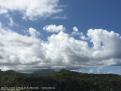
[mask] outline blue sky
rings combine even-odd
[[[76,26],[82,31],[89,30],[87,29],[94,28],[101,28],[109,30],[112,30],[117,32],[120,33],[121,27],[121,14],[120,10],[121,6],[121,1],[109,0],[95,0],[91,1],[87,0],[75,0],[77,1],[71,0],[60,0],[60,4],[63,5],[64,10],[63,11],[61,14],[57,14],[62,17],[66,17],[66,19],[54,19],[50,18],[44,19],[38,19],[35,21],[23,21],[21,18],[20,14],[16,13],[13,13],[11,14],[14,21],[19,24],[20,27],[25,28],[32,26],[38,29],[41,29],[41,25],[42,26],[49,24],[58,24],[58,25],[62,24],[69,28],[69,29],[74,26]],[[8,20],[3,16],[0,17],[1,21],[5,23],[5,25]]]
[[[5,0],[7,1],[1,0],[0,5],[0,20],[1,28],[5,30],[11,30],[16,33],[23,37],[24,35],[28,37],[28,35],[30,35],[29,37],[33,36],[33,35],[31,34],[35,33],[34,35],[38,35],[37,39],[42,40],[47,43],[45,43],[41,45],[46,45],[49,50],[49,43],[53,43],[54,40],[53,35],[58,35],[54,37],[61,38],[57,36],[62,36],[66,37],[70,36],[74,38],[75,40],[81,40],[78,42],[86,41],[83,43],[88,43],[88,46],[93,47],[94,45],[98,47],[101,43],[105,45],[107,49],[106,53],[108,53],[111,55],[106,54],[107,56],[103,58],[103,57],[104,56],[98,57],[102,59],[94,58],[94,60],[99,60],[103,62],[101,63],[94,62],[96,66],[101,64],[102,65],[106,67],[101,67],[101,72],[121,73],[120,70],[120,65],[118,66],[110,66],[112,65],[116,65],[120,64],[121,60],[120,56],[121,50],[117,50],[120,48],[121,40],[120,36],[121,32],[121,1],[119,0],[92,0],[94,1],[88,0],[55,0],[51,1],[45,0],[45,2],[40,0],[31,1],[31,2],[27,0],[23,1],[18,0],[20,1],[12,0],[15,2],[11,3],[13,1],[11,0]],[[71,61],[78,60],[93,60],[93,56],[92,59],[88,58],[88,55],[85,59],[85,54],[80,56],[76,54],[69,54],[73,56],[77,56]],[[86,72],[90,72],[91,69],[93,73],[97,73],[98,67],[89,67],[88,70],[84,70]],[[97,49],[93,48],[89,51],[90,53],[93,49],[96,56],[98,54],[96,54],[99,50],[102,54],[103,51],[101,51],[102,46],[101,46]],[[9,64],[9,66],[5,64],[5,62],[2,62],[1,65],[4,65],[6,69],[13,69]],[[104,42],[102,37],[99,37],[100,35],[106,37],[104,36],[109,36]],[[98,38],[99,45],[95,44],[97,41],[95,43],[96,38]],[[104,44],[106,40],[110,41],[109,44],[110,45]],[[77,53],[77,51],[72,51],[71,49],[70,53]],[[108,50],[112,47],[111,54],[110,54]],[[38,57],[39,53],[38,54],[32,54],[36,57]],[[68,59],[72,59],[71,58],[70,56],[69,58],[65,52],[64,58],[66,54]],[[85,39],[79,39],[81,35]],[[79,46],[79,45],[75,42],[74,46]],[[91,63],[84,63],[84,64],[88,65],[93,63],[93,62]],[[74,31],[76,35],[72,36],[72,34]],[[91,37],[96,35],[94,34],[100,34],[95,37]],[[26,3],[31,3],[29,7]],[[35,69],[39,65],[34,65]],[[88,31],[90,29],[94,29],[94,33],[92,30]],[[25,50],[25,51],[29,51],[26,48],[25,46]],[[49,54],[48,58],[52,59]],[[57,61],[58,60],[62,59],[57,57]],[[81,52],[82,49],[83,48],[79,47]],[[52,50],[58,50],[58,52],[62,52],[57,49]],[[7,54],[7,56],[11,56],[11,54]],[[76,64],[77,66],[78,61],[74,63]],[[22,66],[23,68],[23,64],[22,64],[18,66]],[[109,32],[113,30],[113,33]],[[108,45],[110,47],[109,49],[107,47]],[[80,62],[80,64],[83,64],[83,62]],[[45,52],[49,53],[48,50]],[[108,62],[107,61],[107,60],[112,60]],[[15,46],[18,48],[17,44]],[[76,27],[76,30],[73,28]],[[26,55],[23,56],[26,58]],[[92,31],[93,33],[94,35],[92,35]],[[92,41],[91,43],[91,39],[93,39]],[[73,48],[73,46],[69,48]],[[88,51],[84,51],[84,53],[86,52]],[[106,62],[102,61],[106,60]],[[83,69],[79,69],[81,70],[83,71]],[[115,34],[118,33],[119,35]],[[34,53],[33,50],[31,51]],[[12,57],[14,54],[13,52]],[[69,63],[68,65],[65,66],[69,66]],[[48,26],[51,25],[51,27]],[[102,38],[102,40],[99,39]],[[21,59],[20,62],[22,61],[23,62]],[[109,63],[112,62],[112,64]],[[102,29],[100,30],[97,29]],[[80,33],[82,32],[83,34]],[[90,40],[88,39],[91,38]],[[65,62],[65,57],[64,60]]]

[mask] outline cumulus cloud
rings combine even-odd
[[[27,30],[30,35],[30,36],[35,37],[36,37],[40,36],[40,32],[39,32],[35,29],[31,27]]]
[[[74,25],[73,30],[74,32],[78,32],[79,31],[77,27],[75,26]]]
[[[80,33],[77,27],[75,26],[74,25],[73,30],[71,34],[71,35],[76,36],[80,35]]]
[[[19,70],[30,70],[42,68],[49,68],[47,67],[56,68],[62,68],[62,67],[66,68],[70,67],[71,68],[80,67],[97,66],[101,66],[116,65],[121,64],[121,48],[120,50],[121,42],[121,38],[120,34],[114,32],[101,29],[89,29],[87,33],[88,41],[79,39],[78,40],[69,34],[62,31],[52,34],[48,37],[47,41],[44,41],[38,37],[36,37],[37,35],[35,34],[39,33],[36,29],[32,28],[27,29],[28,33],[27,35],[23,35],[12,31],[1,28],[0,31],[0,68],[4,70],[12,69]],[[92,42],[93,46],[89,46]]]
[[[61,31],[65,31],[65,27],[62,25],[58,25],[50,24],[52,25],[47,25],[43,27],[43,31],[44,30],[48,32],[53,32],[51,33],[55,32],[56,32],[56,33]]]
[[[121,36],[117,33],[113,32],[115,31],[108,32],[107,30],[99,29],[98,30],[96,29],[92,30],[94,29],[90,29],[89,31],[88,29],[88,34],[87,34],[91,40],[92,44],[93,42],[94,47],[92,47],[96,50],[98,50],[94,52],[94,56],[98,56],[97,57],[99,56],[104,58],[105,57],[109,58],[113,56],[115,58],[119,57],[120,59],[121,55],[120,56],[121,52],[120,48],[121,44]]]
[[[21,13],[22,14],[24,19],[28,19],[32,20],[37,18],[38,17],[48,17],[54,14],[56,14],[62,11],[62,8],[58,5],[59,1],[60,0],[1,0],[0,3],[0,12],[1,14],[11,12],[17,11]]]
[[[73,30],[71,34],[73,37],[77,37],[77,36],[82,40],[88,40],[88,38],[82,33],[84,32],[80,32],[78,28],[75,26],[74,26],[72,30]]]
[[[43,57],[43,53],[42,51],[40,39],[34,38],[32,36],[22,35],[9,30],[7,31],[3,30],[5,29],[0,29],[0,42],[1,40],[0,45],[0,65],[2,66],[4,65],[8,67],[9,68],[15,68],[13,67],[18,66],[18,68],[20,64],[20,66],[25,65],[27,66],[28,65],[34,64],[33,65],[37,63],[42,61],[44,56]]]

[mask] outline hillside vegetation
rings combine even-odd
[[[0,84],[1,90],[14,87],[25,87],[24,89],[20,89],[20,91],[121,91],[121,77],[120,75],[106,74],[91,74],[81,73],[65,70],[64,69],[59,71],[49,70],[42,70],[34,72],[30,74],[20,73],[13,71],[8,71],[4,72],[0,71]],[[16,90],[8,90],[11,91],[18,91]],[[37,87],[37,89],[34,89],[34,87]],[[33,89],[31,88],[30,90],[30,87],[33,87]],[[26,88],[28,87],[29,89]],[[8,88],[5,88],[6,87]]]

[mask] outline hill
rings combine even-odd
[[[4,72],[0,71],[0,84],[1,90],[10,88],[8,89],[14,88],[15,90],[13,91],[17,91],[17,89],[21,89],[21,91],[56,91],[121,91],[121,77],[120,75],[106,74],[94,74],[80,73],[67,70],[63,69],[59,71],[57,71],[50,69],[39,70],[30,74],[20,73],[13,71],[8,71]],[[8,88],[5,88],[6,87]]]

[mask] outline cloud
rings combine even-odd
[[[80,35],[80,33],[77,27],[75,26],[74,25],[73,30],[71,34],[72,36],[76,36]]]
[[[29,34],[31,37],[36,37],[40,36],[40,32],[39,32],[35,29],[31,27],[27,30]]]
[[[75,26],[74,25],[73,30],[74,32],[78,32],[79,31],[77,27]]]
[[[0,28],[2,28],[2,23],[0,21]]]
[[[77,36],[82,40],[88,40],[88,38],[82,33],[84,32],[80,32],[78,28],[75,26],[74,26],[72,30],[73,30],[71,33],[71,34],[73,37],[77,37]]]
[[[0,12],[1,14],[6,13],[17,11],[21,13],[22,14],[24,19],[27,19],[32,20],[38,18],[44,17],[48,17],[52,15],[56,14],[62,11],[63,11],[63,10],[59,4],[59,0],[1,0],[0,3]]]
[[[102,58],[109,58],[111,57],[116,58],[120,58],[121,56],[120,54],[121,52],[120,48],[121,44],[121,36],[117,33],[113,32],[115,31],[108,32],[107,30],[99,29],[93,29],[95,30],[91,29],[89,31],[88,29],[88,34],[87,34],[94,46],[93,49],[96,50],[98,50],[94,52],[94,56]]]
[[[9,20],[10,24],[8,25],[13,26],[14,24],[14,22],[12,18],[9,18]]]
[[[70,68],[94,66],[103,66],[116,65],[121,64],[121,48],[120,50],[121,42],[121,38],[120,34],[114,32],[101,29],[89,29],[87,33],[88,41],[87,40],[77,39],[72,36],[69,34],[64,32],[64,30],[57,33],[52,34],[48,37],[47,41],[42,40],[40,37],[37,37],[39,32],[35,29],[34,28],[30,28],[27,30],[29,34],[24,35],[14,32],[10,30],[6,30],[2,28],[0,30],[0,68],[4,70],[9,69],[18,70],[16,71],[25,70],[30,70],[42,68]],[[92,42],[93,46],[89,46]]]
[[[9,68],[14,70],[14,69],[18,70],[21,68],[15,68],[16,66],[20,67],[19,66],[24,69],[23,67],[25,66],[26,67],[27,65],[31,65],[31,63],[34,67],[34,64],[40,63],[43,59],[44,58],[40,39],[34,38],[33,39],[33,35],[30,36],[26,35],[22,35],[15,32],[9,30],[5,31],[4,29],[0,29],[0,42],[1,40],[0,45],[0,63],[1,67],[3,66],[7,66],[2,68]]]
[[[55,19],[59,19],[66,20],[67,18],[67,16],[65,15],[63,16],[56,16],[52,18]]]
[[[17,25],[14,21],[12,17],[8,17],[9,21],[9,24],[8,24],[10,27],[17,26]]]
[[[65,27],[62,25],[58,25],[50,24],[52,25],[47,25],[43,27],[43,31],[44,30],[48,32],[53,32],[51,33],[55,32],[56,32],[56,33],[61,31],[65,31]]]

